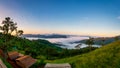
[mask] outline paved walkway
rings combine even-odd
[[[0,68],[7,68],[5,64],[3,63],[1,59],[0,60]]]
[[[45,68],[71,68],[71,65],[69,63],[57,64],[47,63],[45,66]]]

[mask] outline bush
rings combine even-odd
[[[37,62],[29,68],[36,68],[41,67],[39,68],[44,68],[44,67],[46,63],[45,63],[44,59],[40,59],[42,60],[37,60]]]

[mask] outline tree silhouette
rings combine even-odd
[[[23,30],[18,30],[17,32],[17,36],[21,36],[23,34]]]
[[[13,31],[16,31],[17,33],[17,25],[16,27],[17,23],[11,23],[10,25],[10,29],[11,31],[10,33],[11,35]]]
[[[2,21],[3,26],[0,26],[0,30],[4,31],[3,32],[3,34],[10,34],[11,35],[14,30],[16,32],[16,36],[19,36],[23,34],[23,30],[17,30],[17,23],[13,22],[11,18],[10,17],[6,17],[4,21]]]
[[[10,43],[10,42],[12,38],[12,36],[11,36],[13,31],[17,32],[16,33],[16,36],[19,36],[23,34],[23,30],[17,30],[17,23],[13,22],[11,18],[10,17],[6,17],[5,20],[2,21],[2,26],[0,26],[0,30],[4,31],[2,32],[3,34],[1,38],[1,39],[5,40],[3,42],[3,44],[1,44],[0,49],[2,49],[4,53],[4,58],[7,59],[8,53],[8,51],[7,51],[10,46],[9,47]]]
[[[86,42],[86,43],[89,47],[91,52],[92,46],[94,43],[94,38],[90,37],[89,38]]]

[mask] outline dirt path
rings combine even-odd
[[[5,64],[3,63],[1,59],[0,60],[0,68],[7,68]]]

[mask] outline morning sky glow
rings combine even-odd
[[[18,23],[18,29],[23,29],[25,34],[46,34],[50,33],[65,34],[83,35],[100,36],[113,36],[120,35],[120,0],[0,0],[0,23],[6,17],[10,16],[13,20],[14,21]]]

